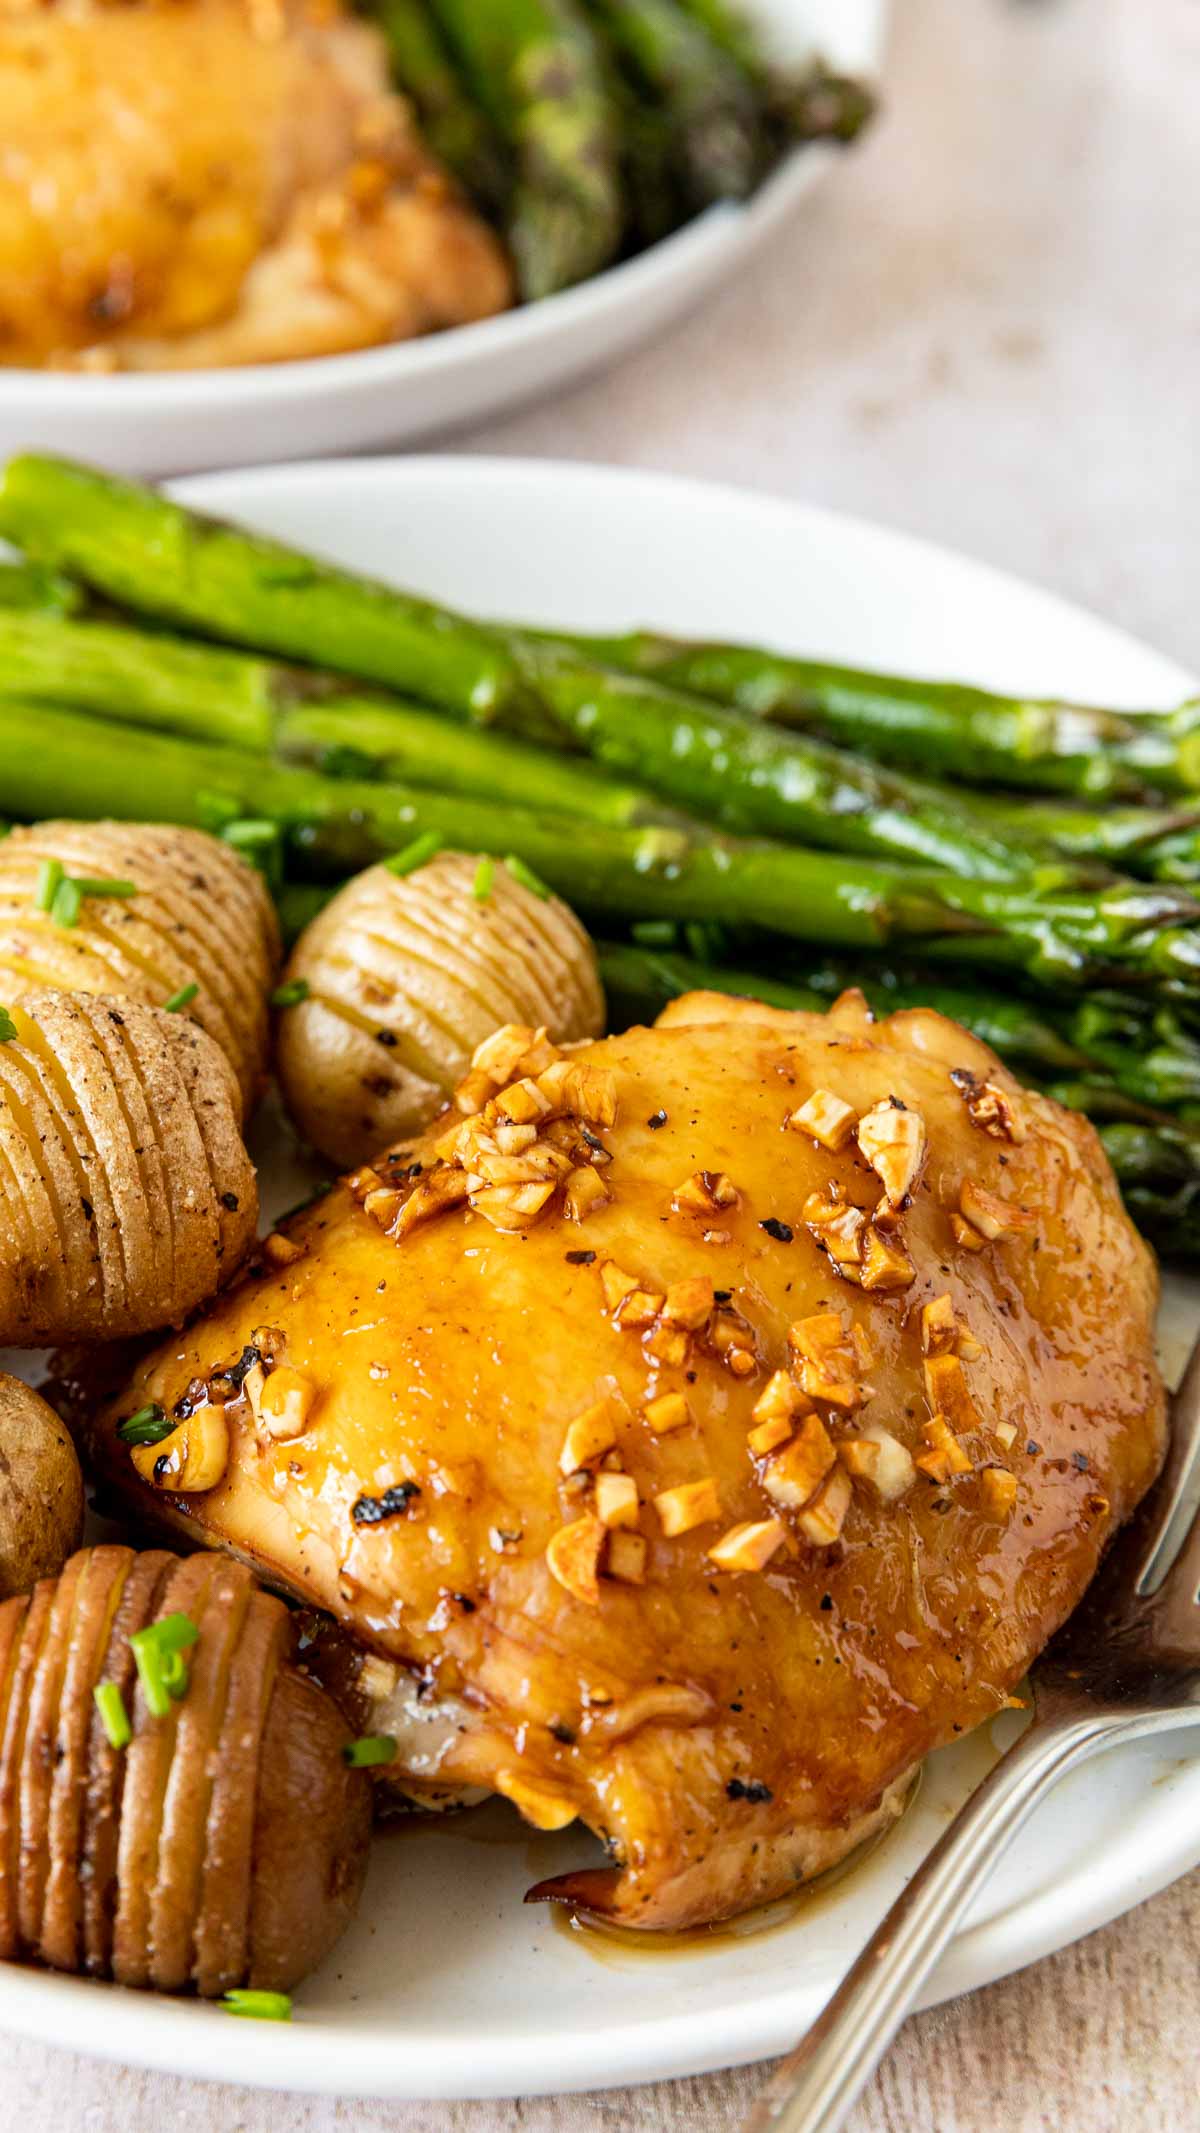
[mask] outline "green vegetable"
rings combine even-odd
[[[719,200],[745,198],[753,189],[766,158],[757,100],[749,76],[675,0],[589,0],[590,10],[646,93],[657,100],[670,134],[673,158],[681,173],[688,203],[701,209]]]
[[[960,684],[910,679],[737,645],[685,643],[646,631],[623,635],[560,639],[585,656],[799,730],[813,731],[890,764],[986,788],[997,785],[1087,797],[1140,797],[1146,789],[1184,790],[1199,782],[1189,737],[1200,722],[1200,704],[1189,704],[1172,713],[1123,713],[1045,699],[1021,699]]]
[[[486,855],[479,860],[473,882],[472,894],[476,901],[485,902],[491,898],[494,876],[494,860]]]
[[[396,877],[404,877],[427,865],[443,849],[443,840],[437,832],[427,831],[383,862],[387,871]]]
[[[65,875],[56,886],[50,908],[50,916],[55,924],[65,929],[72,929],[78,924],[82,908],[82,891],[78,883]]]
[[[175,1612],[133,1633],[129,1640],[147,1708],[153,1717],[160,1718],[168,1714],[172,1700],[178,1700],[186,1693],[187,1673],[183,1653],[198,1641],[199,1632],[194,1622],[182,1612]]]
[[[350,1767],[365,1768],[388,1765],[395,1760],[397,1751],[397,1740],[389,1735],[363,1736],[346,1744],[343,1749],[343,1758]]]
[[[549,900],[553,892],[527,864],[515,853],[507,853],[504,859],[505,868],[513,879],[541,900]]]
[[[426,0],[370,0],[369,10],[386,38],[394,78],[415,105],[427,143],[478,204],[495,217],[502,213],[509,191],[509,174],[501,147],[484,113],[468,91],[439,36]]]
[[[121,1441],[131,1447],[157,1444],[173,1433],[176,1423],[166,1415],[162,1405],[150,1402],[118,1424],[117,1435]]]
[[[132,1738],[132,1729],[120,1686],[109,1681],[93,1688],[93,1700],[111,1748],[118,1753],[128,1746]]]
[[[365,678],[486,721],[520,699],[520,683],[510,656],[488,633],[432,604],[300,553],[275,541],[190,511],[148,487],[50,456],[29,454],[10,460],[0,476],[0,531],[37,561],[61,568],[105,596],[140,613],[220,638]]]
[[[277,987],[270,995],[269,1003],[272,1008],[279,1010],[286,1009],[301,1003],[310,997],[310,987],[308,981],[302,977],[285,982]]]
[[[228,1991],[223,1995],[221,2003],[227,2013],[237,2017],[277,2021],[292,2021],[293,2003],[290,1995],[280,1992],[236,1988]]]
[[[132,813],[151,821],[194,821],[198,792],[224,792],[240,804],[270,811],[299,870],[335,880],[427,832],[460,849],[519,858],[556,892],[581,908],[599,913],[753,925],[837,950],[921,941],[924,957],[1011,968],[1052,986],[1174,984],[1185,997],[1200,990],[1200,907],[1174,888],[1117,882],[1092,891],[1066,891],[1037,880],[995,883],[667,827],[616,829],[387,784],[324,779],[310,770],[129,729],[44,706],[23,706],[0,699],[0,806],[32,819],[55,809],[94,815]],[[139,776],[132,787],[127,766],[135,759]]]
[[[597,273],[616,256],[625,217],[619,179],[620,138],[617,111],[606,84],[603,60],[590,26],[573,0],[512,0],[481,6],[478,0],[433,0],[433,13],[478,98],[509,149],[515,173],[506,226],[522,295],[529,301],[549,296]]]
[[[17,1035],[16,1025],[11,1015],[6,1008],[0,1006],[0,1043],[7,1043],[15,1040]]]
[[[199,993],[199,984],[193,981],[176,992],[163,1004],[163,1011],[173,1013],[182,1011],[192,1003]]]

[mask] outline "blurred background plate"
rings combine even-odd
[[[327,1965],[301,1989],[292,2026],[231,2022],[221,2010],[0,1965],[0,2028],[74,2049],[186,2075],[328,2094],[457,2097],[551,2093],[690,2074],[770,2055],[789,2046],[810,2021],[917,1862],[988,1768],[999,1746],[988,1728],[931,1758],[910,1811],[887,1841],[833,1881],[768,1914],[663,1951],[651,1936],[599,1939],[522,1902],[533,1880],[589,1862],[593,1843],[578,1829],[539,1837],[503,1805],[379,1838],[360,1916]],[[181,497],[468,609],[604,630],[644,620],[687,634],[707,630],[899,670],[951,674],[997,687],[1148,706],[1176,702],[1191,686],[1184,671],[1101,621],[1008,576],[858,520],[662,476],[527,461],[462,457],[286,468],[179,484]],[[931,1981],[929,2002],[975,1988],[1090,1932],[1200,1863],[1200,1733],[1119,1750],[1068,1779],[1006,1857]],[[1161,1325],[1164,1367],[1174,1377],[1197,1322],[1200,1282],[1171,1282]],[[268,1113],[255,1124],[268,1215],[295,1201],[301,1188]]]
[[[838,151],[819,145],[794,152],[748,205],[715,207],[652,249],[561,295],[483,322],[404,343],[330,358],[209,371],[103,376],[0,369],[0,456],[33,445],[105,461],[112,468],[148,474],[239,465],[402,444],[485,416],[557,388],[647,339],[735,271],[753,247],[778,228],[836,158]],[[773,48],[783,57],[805,57],[815,48],[840,70],[870,76],[879,72],[888,0],[754,0],[752,11],[768,27]]]

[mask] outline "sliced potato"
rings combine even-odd
[[[295,1632],[284,1603],[262,1592],[246,1567],[218,1555],[174,1556],[103,1545],[70,1556],[58,1578],[0,1606],[0,1854],[18,1864],[16,1877],[0,1877],[0,1959],[40,1961],[137,1986],[215,1996],[237,1986],[287,1992],[327,1954],[353,1915],[364,1880],[371,1819],[371,1780],[345,1761],[351,1731],[330,1697],[294,1665]],[[183,1689],[155,1716],[135,1673],[130,1636],[165,1616],[186,1614],[199,1634],[187,1651]],[[104,1686],[108,1722],[92,1693]]]
[[[8,1007],[16,1035],[0,1044],[0,1346],[112,1339],[180,1321],[235,1269],[253,1238],[257,1214],[257,1182],[241,1139],[238,1087],[228,1059],[201,1030],[180,1016],[131,1002],[46,991],[26,994]]]
[[[231,847],[197,829],[131,823],[49,821],[12,830],[0,843],[0,998],[35,987],[129,999],[158,1008],[195,985],[195,995],[178,1009],[215,1040],[235,1068],[245,1114],[261,1089],[266,1063],[269,995],[280,955],[274,909],[262,879]],[[64,925],[37,903],[45,863],[74,879],[132,881],[136,896],[83,896],[74,925]]]
[[[413,873],[398,877],[379,864],[352,880],[302,933],[293,950],[284,981],[304,981],[308,996],[281,1014],[276,1067],[288,1107],[306,1139],[337,1163],[352,1166],[424,1127],[467,1071],[474,1049],[503,1023],[545,1027],[553,1042],[593,1038],[603,1029],[604,1004],[592,942],[573,913],[555,897],[539,897],[495,861],[486,896],[474,894],[480,862],[463,854],[444,852]]]
[[[0,1372],[0,1600],[29,1589],[39,1578],[56,1576],[81,1539],[84,1512],[84,1492],[79,1462],[68,1430],[44,1399],[21,1381]]]

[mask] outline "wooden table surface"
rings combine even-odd
[[[831,504],[929,535],[1053,586],[1134,629],[1200,671],[1200,491],[1197,434],[1200,325],[1200,0],[897,0],[885,119],[795,224],[705,314],[577,392],[457,441],[454,448],[612,460],[710,475]],[[853,2121],[854,2133],[1181,2133],[1200,2128],[1200,1874],[1069,1951],[978,1994],[912,2021]],[[504,2133],[733,2133],[758,2082],[753,2071],[633,2092],[499,2104],[406,2106],[265,2096],[130,2073],[0,2037],[0,2133]]]

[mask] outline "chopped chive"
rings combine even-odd
[[[631,927],[631,936],[635,943],[644,947],[669,949],[676,945],[677,935],[674,921],[656,919],[635,922]]]
[[[108,1682],[93,1688],[93,1699],[111,1747],[116,1751],[124,1750],[132,1738],[132,1730],[121,1689],[117,1683]]]
[[[436,832],[427,831],[383,862],[388,872],[397,877],[402,877],[421,868],[436,856],[443,849],[443,840]]]
[[[269,1003],[273,1008],[284,1009],[299,1004],[307,999],[310,993],[310,986],[307,980],[301,977],[282,984],[271,993]]]
[[[74,885],[83,897],[128,899],[139,894],[136,883],[123,879],[109,878],[73,877]]]
[[[39,866],[35,896],[35,907],[46,914],[51,911],[58,888],[64,877],[64,869],[56,858],[45,858]]]
[[[366,1768],[390,1764],[396,1758],[397,1742],[393,1736],[383,1735],[363,1736],[345,1744],[342,1751],[344,1760],[351,1768]]]
[[[121,1422],[117,1431],[118,1438],[128,1446],[154,1445],[175,1431],[176,1424],[158,1403],[149,1403]]]
[[[170,1013],[180,1012],[192,1003],[198,995],[199,987],[198,982],[192,982],[174,993],[163,1005],[163,1011]]]
[[[184,1613],[174,1613],[134,1633],[129,1639],[147,1707],[153,1717],[168,1716],[172,1699],[177,1700],[187,1691],[187,1672],[182,1659],[182,1652],[197,1641],[199,1633],[194,1623]]]
[[[59,882],[54,893],[50,914],[54,923],[65,928],[72,928],[78,924],[82,903],[82,892],[78,884],[69,877],[64,876]]]
[[[287,2022],[292,2019],[293,2006],[291,1996],[286,1993],[246,1989],[231,1989],[223,1995],[222,2004],[226,2012],[237,2017]]]
[[[472,893],[475,900],[479,902],[488,901],[491,897],[494,878],[494,859],[485,855],[479,859],[474,879]]]
[[[246,860],[260,871],[273,890],[283,886],[283,854],[281,829],[277,823],[265,818],[237,817],[222,824],[220,830],[221,839],[240,852]]]
[[[16,1024],[7,1009],[0,1007],[0,1043],[6,1043],[14,1040],[17,1035]]]
[[[238,802],[231,796],[209,789],[200,789],[196,795],[196,816],[200,826],[213,833],[220,833],[231,822],[237,819],[240,811]]]
[[[512,878],[542,900],[549,900],[554,893],[518,855],[510,854],[504,858],[504,865]]]

